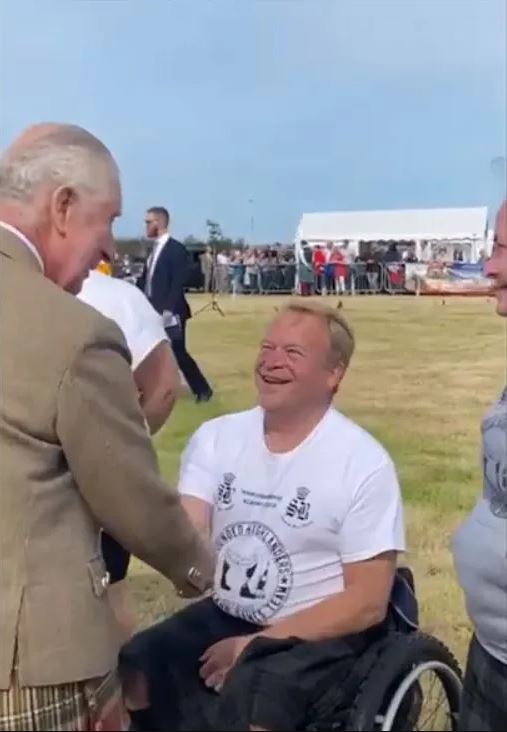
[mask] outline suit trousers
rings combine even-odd
[[[178,365],[193,393],[197,396],[201,396],[211,392],[211,388],[196,362],[188,352],[186,348],[186,320],[182,319],[181,328],[178,334],[179,337],[175,337],[174,331],[170,329],[166,331],[171,341],[172,348]]]

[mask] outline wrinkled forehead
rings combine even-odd
[[[312,313],[289,312],[282,313],[275,318],[267,328],[265,339],[274,344],[283,346],[290,344],[312,349],[321,347],[325,349],[329,348],[329,335],[324,320],[317,315]]]

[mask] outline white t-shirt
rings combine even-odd
[[[213,600],[227,613],[261,625],[268,624],[314,604],[343,589],[343,564],[366,560],[388,550],[405,551],[402,505],[397,475],[390,457],[376,440],[333,408],[329,410],[310,435],[291,453],[273,454],[266,448],[263,431],[263,410],[256,408],[245,412],[224,416],[205,423],[195,433],[183,454],[179,482],[179,493],[199,498],[213,505],[212,538],[218,555]]]
[[[133,371],[151,353],[158,344],[168,339],[162,324],[162,318],[152,306],[144,294],[133,284],[109,276],[93,270],[84,282],[82,289],[78,296],[82,301],[90,305],[117,324],[123,333],[129,349],[132,355],[132,367]]]

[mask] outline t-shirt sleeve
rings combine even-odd
[[[135,298],[133,292],[128,314],[125,325],[125,337],[132,356],[132,367],[134,371],[150,353],[162,342],[169,340],[164,329],[161,316],[157,313],[144,295],[134,287],[135,291]]]
[[[215,435],[212,422],[203,424],[193,435],[183,453],[181,459],[178,489],[181,495],[196,497],[210,504],[214,504],[214,496],[216,485],[214,462],[215,446]]]
[[[398,479],[394,465],[390,460],[386,460],[379,468],[366,477],[356,490],[354,497],[342,522],[339,534],[339,548],[341,559],[344,564],[368,560],[384,552],[391,551],[405,551],[405,534],[402,501]]]

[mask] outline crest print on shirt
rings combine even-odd
[[[285,523],[293,528],[301,528],[309,526],[313,523],[310,516],[311,508],[311,503],[309,499],[310,491],[307,487],[298,487],[296,491],[296,496],[290,500],[286,507],[284,514],[282,518]]]
[[[228,510],[232,508],[234,504],[234,497],[236,492],[236,488],[234,484],[236,477],[232,472],[225,472],[223,478],[218,487],[216,505],[218,510]]]

